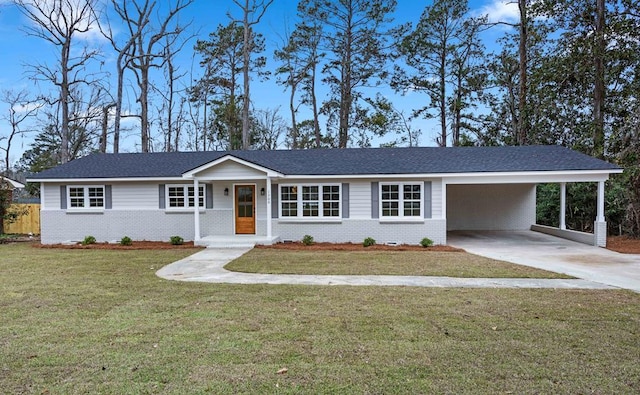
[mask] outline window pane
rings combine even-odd
[[[340,216],[339,209],[339,202],[331,202],[325,201],[323,204],[323,216],[326,217],[338,217]]]
[[[169,207],[185,207],[185,191],[183,186],[174,186],[172,187],[168,187],[169,203]]]
[[[404,216],[419,216],[420,214],[420,202],[418,201],[414,201],[412,202],[404,202]]]
[[[303,216],[306,217],[315,217],[319,216],[319,206],[318,202],[307,202],[303,203]]]
[[[323,186],[323,200],[326,201],[335,201],[339,200],[339,186]]]
[[[238,205],[238,216],[241,217],[252,217],[253,215],[253,206],[252,202],[239,202]]]
[[[297,202],[282,202],[282,216],[285,217],[293,217],[297,216]]]
[[[385,216],[398,216],[399,210],[398,211],[399,206],[398,202],[382,202],[382,215]]]
[[[281,209],[283,217],[297,217],[297,186],[281,186],[280,190],[281,192]]]
[[[188,192],[187,190],[188,196],[188,207],[194,207],[194,187],[188,187]],[[204,198],[205,191],[204,186],[200,186],[198,187],[199,195],[199,207],[204,207]]]
[[[70,206],[76,208],[80,208],[84,207],[84,188],[69,188]]]
[[[318,186],[303,186],[302,189],[302,197],[303,201],[314,200],[318,200],[319,196],[318,190]]]
[[[403,190],[403,196],[405,200],[420,200],[420,189],[421,189],[419,184],[411,184],[409,185],[404,185]]]
[[[281,189],[281,199],[284,201],[289,201],[293,200],[293,201],[297,200],[297,188],[294,186],[282,186]]]
[[[395,200],[399,199],[399,185],[383,185],[382,188],[382,199],[385,200]]]
[[[104,207],[104,188],[100,187],[89,187],[88,189],[89,203],[89,207]]]
[[[88,188],[88,193],[89,197],[103,197],[104,195],[104,191],[102,187],[92,187]]]

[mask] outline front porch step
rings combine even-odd
[[[269,238],[265,236],[247,235],[238,235],[234,236],[209,236],[203,237],[199,240],[195,241],[195,246],[203,246],[209,248],[251,248],[257,245],[270,245],[276,243],[280,240],[279,236],[273,236]]]

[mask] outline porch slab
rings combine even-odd
[[[197,246],[203,246],[209,248],[252,248],[256,245],[271,245],[280,241],[280,236],[274,236],[271,237],[254,235],[227,235],[223,236],[205,236],[193,243]]]

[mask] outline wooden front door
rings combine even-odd
[[[235,224],[236,234],[255,234],[255,185],[235,185]]]

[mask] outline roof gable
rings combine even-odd
[[[183,174],[183,177],[189,178],[196,177],[206,177],[239,179],[248,176],[268,176],[272,177],[281,176],[283,175],[270,169],[245,160],[236,157],[228,153],[227,155],[188,171]]]

